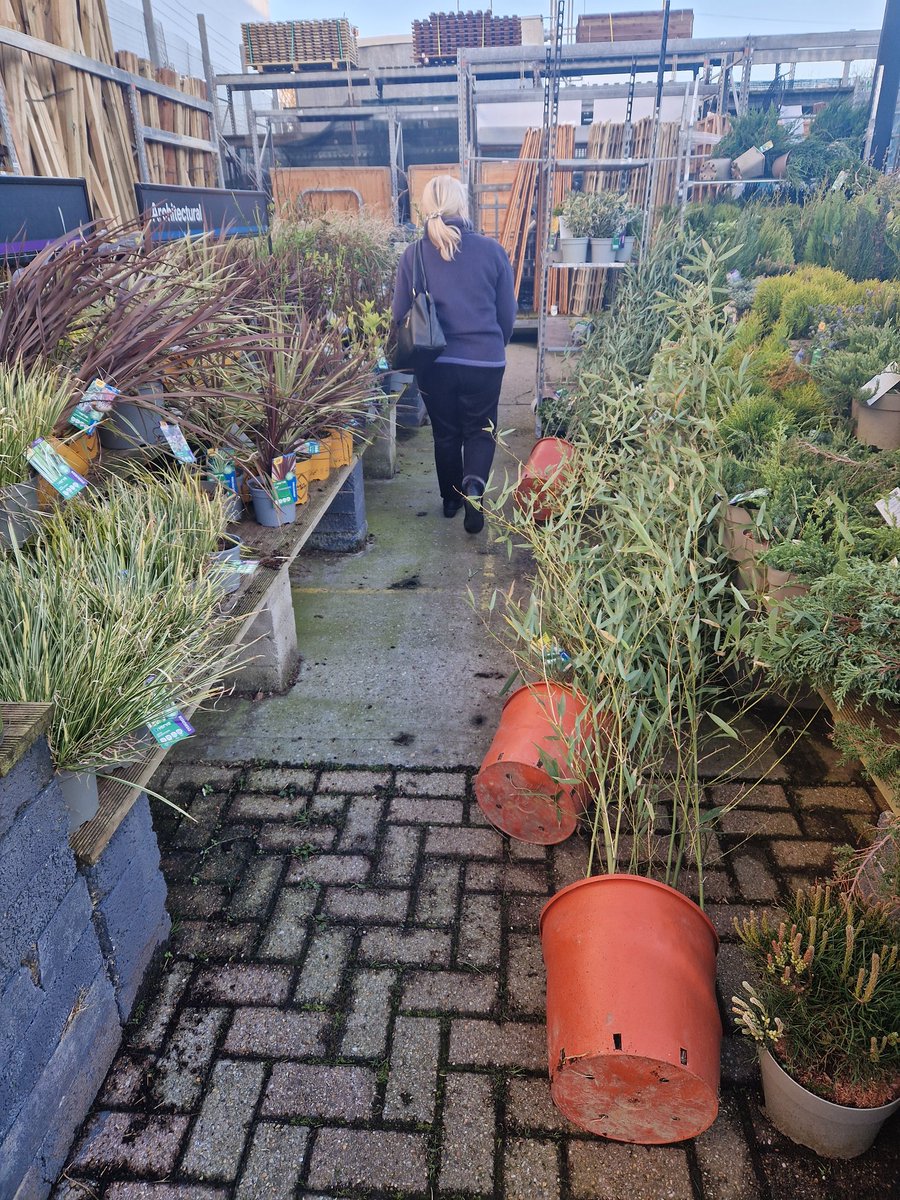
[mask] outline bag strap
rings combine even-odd
[[[413,297],[421,293],[427,294],[427,278],[425,274],[423,254],[422,253],[422,243],[423,239],[419,238],[415,243],[413,273],[412,290]],[[422,286],[418,288],[417,284],[419,279],[421,279]]]

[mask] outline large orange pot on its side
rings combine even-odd
[[[522,466],[515,493],[516,502],[523,512],[530,512],[536,521],[546,521],[551,515],[551,500],[555,489],[561,483],[568,464],[575,451],[574,446],[563,438],[547,437],[536,442],[527,460]]]
[[[509,837],[535,844],[555,844],[564,840],[574,831],[582,807],[573,785],[553,778],[544,763],[555,761],[559,766],[558,775],[565,777],[569,745],[574,737],[579,716],[587,706],[587,701],[574,690],[554,682],[541,682],[519,688],[506,700],[497,731],[474,782],[477,801],[488,820]]]
[[[715,994],[717,934],[704,912],[684,895],[661,883],[631,874],[592,877],[560,890],[544,907],[539,925],[547,976],[547,1025],[549,1070],[553,1103],[578,1127],[610,1139],[641,1144],[662,1144],[694,1138],[710,1126],[717,1116],[722,1029]]]

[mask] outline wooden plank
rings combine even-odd
[[[49,728],[53,708],[53,704],[12,703],[0,702],[0,719],[2,719],[2,731],[0,731],[0,778],[4,777],[24,756],[27,752]]]
[[[327,480],[311,484],[309,501],[301,508],[295,523],[277,528],[264,528],[249,520],[237,523],[232,529],[254,557],[263,563],[253,575],[245,578],[239,591],[229,598],[230,604],[228,615],[232,621],[224,635],[225,645],[234,646],[240,644],[261,609],[279,573],[288,568],[303,548],[358,461],[356,455],[349,465],[332,472]],[[78,860],[87,865],[95,864],[117,829],[153,776],[165,756],[166,749],[157,747],[142,762],[99,781],[100,804],[97,814],[72,834],[70,844]],[[195,709],[191,707],[183,710],[188,718]]]
[[[307,168],[274,168],[271,173],[275,214],[294,215],[303,202],[302,193],[308,189],[335,189],[315,197],[307,196],[305,201],[313,211],[357,212],[359,207],[352,190],[359,192],[366,210],[390,220],[392,216],[390,171],[388,167],[311,167]]]
[[[459,164],[416,164],[407,166],[407,177],[411,219],[419,225],[424,214],[422,210],[422,194],[426,185],[431,178],[438,175],[450,175],[457,180],[461,178],[461,172]]]

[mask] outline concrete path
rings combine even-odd
[[[464,531],[461,512],[452,521],[443,518],[434,474],[430,428],[407,435],[398,445],[399,474],[391,481],[366,480],[365,492],[370,535],[368,547],[359,555],[300,555],[292,575],[301,665],[297,681],[287,694],[260,701],[227,697],[194,722],[202,736],[204,757],[224,761],[283,758],[293,761],[411,765],[465,764],[480,761],[496,727],[502,685],[512,667],[508,656],[486,626],[488,600],[495,588],[506,588],[523,568],[485,533],[473,537]],[[495,462],[496,475],[512,472],[533,444],[534,349],[513,344],[502,397],[501,426],[508,434]]]
[[[158,807],[155,816],[174,927],[169,952],[135,1012],[127,1038],[73,1149],[55,1200],[667,1200],[879,1200],[900,1194],[900,1141],[896,1119],[864,1158],[848,1163],[823,1161],[782,1139],[765,1120],[752,1047],[734,1031],[729,1002],[746,974],[731,922],[751,906],[774,909],[793,886],[828,871],[834,845],[858,838],[877,812],[872,796],[817,735],[780,761],[770,745],[756,763],[765,780],[723,823],[707,879],[710,915],[720,933],[718,995],[725,1031],[721,1112],[711,1130],[688,1144],[650,1148],[601,1141],[568,1124],[550,1103],[546,1068],[544,986],[537,918],[548,895],[584,874],[587,844],[577,837],[550,850],[511,842],[486,826],[473,797],[473,773],[498,719],[500,680],[510,668],[463,599],[467,585],[480,597],[516,573],[486,543],[437,515],[427,429],[404,446],[400,479],[367,489],[373,544],[359,557],[304,559],[297,574],[297,613],[305,660],[297,684],[287,697],[225,703],[179,760],[169,759],[155,785],[188,808],[194,823]],[[530,354],[517,349],[504,418],[524,451],[530,443]],[[730,802],[737,783],[709,787],[710,804]],[[714,765],[721,773],[744,754],[728,743]]]

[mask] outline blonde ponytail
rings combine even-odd
[[[423,190],[422,202],[423,210],[427,214],[424,219],[426,235],[445,261],[451,261],[458,252],[461,241],[460,230],[445,223],[444,217],[459,217],[465,220],[469,219],[468,197],[465,189],[459,181],[447,174],[431,178]]]

